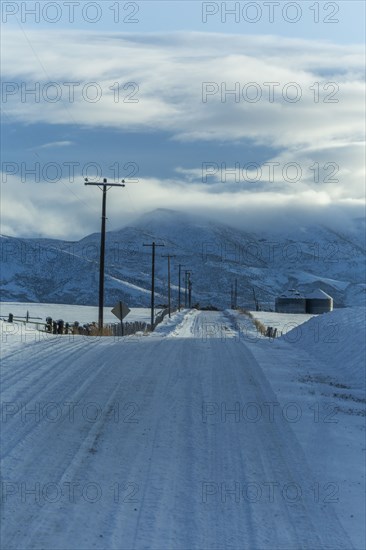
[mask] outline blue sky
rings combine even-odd
[[[365,3],[361,0],[345,0],[334,2],[327,1],[301,0],[296,2],[280,1],[264,2],[233,1],[225,2],[227,8],[221,8],[221,1],[213,2],[202,2],[198,0],[169,0],[121,1],[105,0],[97,2],[80,0],[72,6],[63,1],[53,2],[38,2],[50,5],[42,16],[41,10],[38,22],[32,12],[37,12],[34,1],[3,2],[3,19],[10,25],[17,25],[17,19],[21,22],[23,16],[25,28],[61,28],[93,30],[112,32],[162,32],[166,33],[181,31],[214,32],[256,34],[274,34],[285,37],[331,40],[340,43],[362,43],[365,36]],[[58,3],[59,9],[52,7],[52,3]],[[92,4],[98,4],[99,8],[95,8]]]
[[[300,209],[305,219],[334,217],[334,213],[352,217],[362,214],[364,206],[364,46],[364,2],[116,2],[74,2],[74,22],[69,22],[69,6],[66,2],[3,2],[2,68],[3,72],[2,119],[2,230],[3,234],[78,238],[99,228],[99,191],[83,187],[83,176],[126,177],[128,188],[114,195],[109,207],[111,229],[143,212],[160,207],[179,208],[217,217],[224,221],[257,217],[264,213],[283,219],[285,211]],[[225,16],[224,8],[237,12]],[[274,20],[270,23],[271,6]]]

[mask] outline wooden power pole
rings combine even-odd
[[[90,185],[97,186],[103,191],[102,206],[102,214],[101,233],[100,256],[99,290],[99,301],[98,324],[100,334],[102,334],[103,328],[104,293],[104,282],[105,260],[105,246],[106,224],[106,207],[107,191],[112,187],[125,187],[123,179],[121,183],[108,183],[106,178],[104,178],[102,183],[98,182],[89,182],[88,178],[85,178],[85,185]]]
[[[179,264],[178,268],[179,272],[179,278],[178,295],[178,309],[180,312],[181,306],[181,267],[185,265],[186,264]]]
[[[170,273],[171,275],[170,263],[170,259],[175,257],[175,255],[174,255],[166,254],[168,255],[164,255],[161,257],[166,257],[168,260],[168,311],[169,319],[171,316],[171,278]]]
[[[151,286],[151,331],[155,330],[154,329],[154,312],[155,304],[154,306],[155,284],[155,248],[158,247],[163,247],[166,245],[162,244],[157,244],[154,242],[150,244],[143,244],[143,246],[147,246],[152,247],[152,265]]]

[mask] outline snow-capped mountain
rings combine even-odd
[[[300,226],[290,232],[278,230],[251,233],[227,225],[166,209],[159,209],[142,216],[131,225],[107,233],[106,250],[105,304],[112,305],[119,299],[132,306],[148,306],[150,298],[151,268],[151,247],[142,246],[153,241],[166,246],[156,249],[156,302],[162,304],[167,302],[167,259],[161,256],[168,253],[175,256],[171,262],[171,277],[173,292],[173,302],[177,302],[178,264],[192,271],[193,303],[212,304],[222,307],[230,307],[230,288],[236,277],[238,282],[238,305],[253,307],[253,288],[259,303],[273,306],[275,295],[290,287],[295,287],[304,292],[319,288],[333,296],[336,306],[361,304],[365,298],[365,220],[356,219],[352,228],[342,233],[324,226]],[[2,300],[84,304],[95,305],[98,301],[99,259],[100,234],[94,233],[76,242],[48,239],[31,239],[2,236],[2,259],[1,282]]]

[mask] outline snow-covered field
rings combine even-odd
[[[258,338],[250,320],[234,311],[218,312],[183,311],[165,319],[152,335],[111,338],[48,335],[40,340],[31,329],[28,336],[1,321],[2,337],[2,546],[7,549],[107,549],[232,550],[360,549],[365,547],[365,465],[364,368],[365,340],[363,336],[364,309],[354,308],[317,316],[277,340]],[[325,332],[331,323],[339,326],[338,334]]]
[[[285,334],[297,327],[301,325],[315,316],[311,314],[297,314],[281,313],[262,311],[251,311],[251,313],[255,319],[257,319],[267,327],[270,326],[277,329],[278,334]]]
[[[31,317],[40,317],[44,322],[47,316],[57,320],[62,319],[66,322],[74,323],[74,320],[84,324],[98,321],[98,307],[89,306],[58,304],[28,303],[10,302],[0,302],[0,317],[8,317],[10,312],[15,316],[25,317],[28,310]],[[126,322],[135,321],[150,322],[150,308],[129,308],[132,310],[125,319]],[[112,307],[104,307],[104,323],[119,323],[118,319],[111,312]],[[160,311],[156,308],[156,312]]]

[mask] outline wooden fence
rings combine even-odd
[[[46,322],[38,321],[40,318],[30,317],[27,311],[27,316],[23,317],[17,317],[10,313],[7,319],[2,319],[10,323],[17,322],[34,325],[34,329],[56,335],[69,335],[67,334],[80,335],[95,336],[99,334],[98,326],[95,322],[82,324],[76,321],[72,323],[66,322],[63,319],[55,320],[50,317],[46,317]],[[151,331],[151,324],[139,321],[112,323],[105,325],[103,331],[103,336],[119,336],[119,337],[132,335],[138,332],[146,333]],[[165,317],[169,312],[168,307],[156,315],[153,329],[162,322]],[[170,313],[176,312],[177,308],[173,308]],[[37,319],[37,321],[32,321],[29,319]]]
[[[111,331],[113,336],[125,336],[135,334],[138,332],[145,332],[143,333],[151,332],[151,325],[150,323],[135,321],[137,322],[128,322],[108,324],[107,327],[107,331]],[[165,317],[169,314],[169,309],[165,308],[156,315],[153,329],[155,329],[157,325],[161,323]],[[177,308],[172,308],[171,313],[177,312]]]
[[[144,332],[142,333],[150,332],[150,325],[145,322],[136,321],[134,322],[129,322],[108,324],[106,328],[108,333],[109,331],[111,335],[120,337],[123,336],[127,336],[135,334],[138,332]]]

